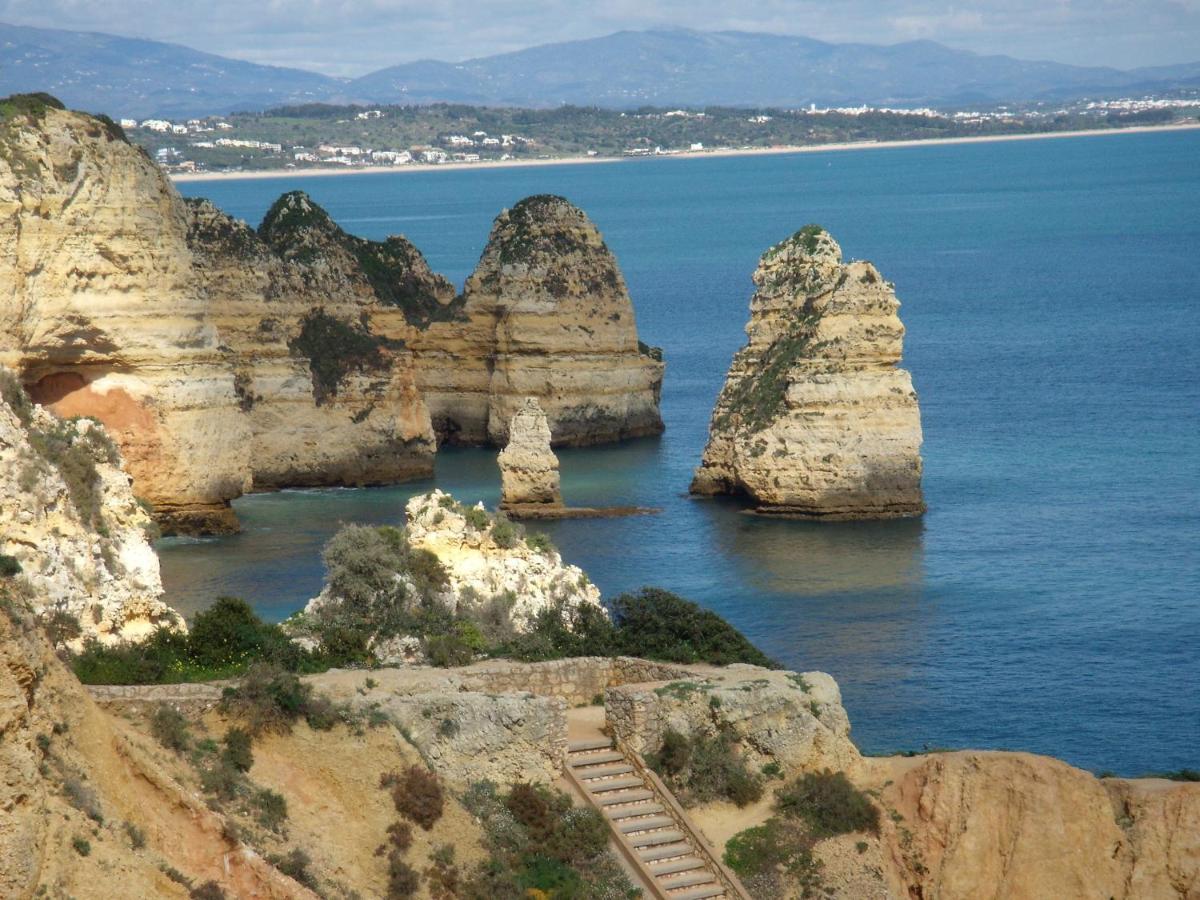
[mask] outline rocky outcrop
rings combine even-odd
[[[668,729],[684,734],[728,735],[736,739],[755,770],[771,762],[789,771],[852,767],[860,757],[849,737],[850,723],[841,702],[840,690],[833,678],[823,672],[794,673],[738,664],[718,669],[692,668],[681,676],[666,682],[615,686],[605,692],[606,717],[615,737],[631,750],[644,754],[658,752]]]
[[[520,527],[488,515],[482,506],[466,507],[439,490],[412,498],[406,506],[407,535],[411,546],[432,552],[447,572],[448,586],[444,601],[453,612],[469,612],[487,604],[504,606],[513,628],[519,632],[528,631],[541,611],[562,605],[565,612],[586,604],[602,610],[599,591],[579,567],[566,564],[557,550],[545,543],[532,543],[522,535]]]
[[[435,323],[409,340],[418,364],[418,378],[440,437],[453,442],[505,444],[510,421],[527,397],[536,397],[547,415],[554,445],[589,444],[660,433],[663,427],[658,405],[663,371],[660,352],[639,343],[631,301],[616,261],[589,217],[563,198],[543,195],[524,199],[496,217],[482,257],[463,289],[463,322]]]
[[[119,453],[100,425],[90,420],[61,421],[26,399],[10,371],[0,368],[0,554],[12,558],[20,568],[20,592],[39,614],[64,613],[78,621],[83,634],[108,642],[145,637],[159,627],[182,628],[182,619],[163,602],[158,559],[148,541],[153,522],[132,493],[129,477],[122,468]]]
[[[501,495],[500,508],[506,510],[518,510],[529,507],[563,507],[558,460],[551,448],[551,433],[545,414],[535,398],[527,398],[511,419],[507,446],[500,452],[498,459],[501,475]]]
[[[712,416],[709,440],[691,486],[693,494],[747,494],[761,512],[825,519],[866,519],[911,516],[923,513],[920,411],[909,373],[898,367],[904,333],[893,288],[868,261],[843,263],[839,245],[820,226],[808,226],[763,254],[755,274],[747,344],[735,356]]]
[[[1049,897],[1180,898],[1196,897],[1200,884],[1200,785],[1149,781],[1101,780],[1057,760],[1021,753],[961,751],[919,758],[902,773],[892,773],[879,798],[890,814],[886,819],[887,872],[894,896],[937,898]]]

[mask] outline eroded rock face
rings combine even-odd
[[[475,608],[486,603],[504,603],[513,626],[519,632],[530,630],[540,612],[562,603],[566,611],[586,604],[602,610],[599,591],[579,567],[566,564],[556,549],[532,547],[523,537],[500,538],[492,523],[480,525],[490,519],[480,505],[472,509],[459,504],[449,494],[437,490],[411,499],[406,506],[407,535],[411,545],[434,553],[446,571],[449,581],[446,603],[454,611]]]
[[[431,473],[435,444],[428,413],[415,381],[410,353],[382,333],[391,317],[409,326],[454,313],[454,292],[402,237],[376,243],[349,237],[302,194],[286,194],[269,213],[260,235],[202,201],[184,202],[150,158],[101,121],[82,114],[46,108],[4,120],[0,142],[0,244],[11,264],[0,266],[0,359],[17,369],[34,398],[61,416],[87,415],[102,420],[120,446],[140,496],[149,500],[166,528],[183,531],[230,531],[238,527],[229,501],[253,486],[383,483]]]
[[[666,683],[622,686],[609,689],[605,695],[606,712],[615,736],[629,747],[642,754],[658,752],[668,728],[684,734],[727,734],[735,738],[755,770],[772,761],[792,772],[827,768],[844,769],[853,766],[860,757],[849,737],[850,723],[841,702],[840,690],[833,678],[822,672],[797,673],[772,670],[750,665],[737,664],[695,673]]]
[[[548,418],[554,445],[588,444],[659,433],[664,429],[658,407],[663,370],[661,353],[639,344],[632,305],[617,263],[592,221],[580,210],[561,197],[542,195],[526,198],[497,216],[482,258],[464,287],[464,322],[433,324],[424,335],[414,335],[411,342],[418,364],[418,377],[440,436],[454,442],[505,444],[511,419],[527,397],[537,397]]]
[[[563,506],[558,461],[551,448],[551,433],[546,416],[535,398],[527,398],[511,419],[507,446],[500,453],[498,459],[501,475],[501,509],[519,509],[532,506]]]
[[[711,419],[709,441],[690,488],[696,494],[747,494],[762,512],[828,519],[891,518],[923,513],[920,412],[909,373],[899,367],[904,331],[893,289],[869,262],[842,263],[840,246],[819,226],[808,226],[765,252],[755,273],[747,344],[735,357]]]
[[[159,627],[181,628],[183,620],[163,602],[158,558],[150,545],[147,532],[153,523],[132,494],[130,477],[122,470],[120,456],[100,425],[88,420],[64,422],[18,396],[15,406],[0,398],[0,553],[17,559],[32,607],[40,613],[63,611],[78,620],[84,634],[107,642],[142,639]],[[0,369],[0,378],[12,391],[16,380],[8,370]]]
[[[888,817],[884,842],[889,851],[889,880],[896,895],[932,898],[1054,897],[1191,898],[1200,887],[1200,785],[1149,781],[1101,780],[1057,760],[1023,753],[963,751],[928,756],[883,788],[880,801],[898,814]]]

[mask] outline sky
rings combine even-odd
[[[1200,0],[990,0],[954,3],[914,0],[589,0],[208,0],[202,4],[180,0],[0,0],[0,22],[40,27],[95,31],[181,43],[201,50],[261,63],[293,66],[341,76],[355,76],[393,64],[426,58],[456,61],[520,49],[537,44],[599,36],[620,30],[666,27],[754,31],[798,35],[836,42],[890,43],[929,38],[961,49],[1085,65],[1110,65],[1122,68],[1200,61]]]

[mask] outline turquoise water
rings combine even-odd
[[[547,527],[568,560],[582,565],[607,595],[646,584],[662,585],[717,610],[788,667],[827,670],[839,680],[859,745],[869,752],[935,746],[1012,748],[1052,754],[1088,768],[1131,774],[1200,764],[1200,132],[827,153],[495,170],[188,184],[183,188],[255,223],[280,191],[306,189],[349,231],[374,238],[402,231],[423,250],[434,267],[460,283],[479,258],[493,215],[526,194],[560,192],[584,208],[600,227],[626,273],[644,340],[665,347],[664,436],[620,446],[562,451],[565,495],[575,505],[632,504],[662,507],[659,517],[553,523]],[[870,258],[897,287],[908,332],[905,357],[922,401],[927,514],[922,521],[824,524],[762,520],[741,514],[735,502],[690,500],[685,489],[705,441],[708,417],[733,351],[742,343],[753,267],[764,248],[812,220],[827,226],[850,257]],[[389,488],[258,495],[236,503],[247,531],[236,537],[164,545],[162,567],[173,600],[191,612],[221,593],[239,593],[274,618],[298,609],[320,585],[319,547],[340,521],[397,521],[405,498],[431,482]],[[436,483],[464,499],[497,500],[499,480],[492,453],[457,449],[439,457]]]

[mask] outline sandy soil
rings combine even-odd
[[[927,146],[1111,135],[1165,131],[1182,131],[1200,129],[1200,122],[1162,126],[1139,126],[1117,129],[1084,130],[1042,133],[891,141],[875,141],[798,146],[780,146],[764,148],[726,149],[681,152],[652,158],[659,159],[688,159],[739,156],[750,156]],[[482,161],[475,163],[447,163],[439,165],[413,164],[405,166],[360,168],[328,167],[270,170],[258,172],[178,173],[171,175],[172,180],[178,182],[272,178],[294,178],[453,171],[469,169],[519,168],[545,166],[634,162],[644,158],[610,157],[563,157],[531,160]]]

